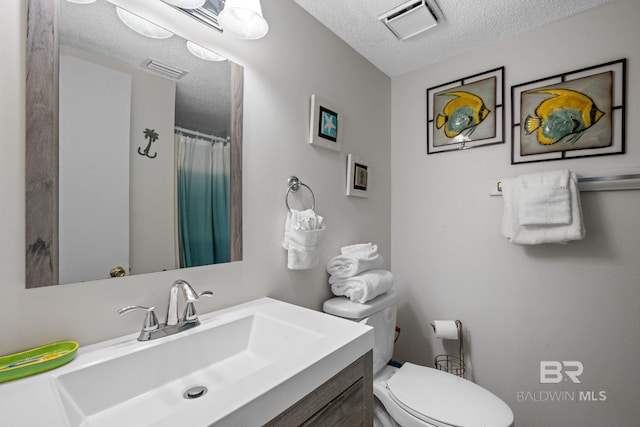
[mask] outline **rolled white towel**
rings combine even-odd
[[[365,257],[361,257],[348,255],[340,255],[333,258],[327,265],[327,272],[331,275],[329,279],[329,283],[332,284],[339,280],[347,279],[361,273],[369,270],[373,270],[381,268],[383,264],[383,258],[380,254],[376,253]]]
[[[388,291],[393,286],[393,277],[390,271],[382,270],[370,270],[352,277],[336,281],[331,285],[331,289],[334,294],[338,296],[344,295],[354,302],[360,303],[364,303]]]

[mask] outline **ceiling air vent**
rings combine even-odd
[[[399,40],[405,40],[438,25],[438,17],[435,12],[436,7],[428,5],[425,0],[412,0],[397,7],[389,11],[378,17],[393,33]]]
[[[149,58],[144,61],[145,67],[151,70],[164,76],[172,79],[177,80],[187,74],[187,71],[178,68],[174,66],[165,64],[155,60]]]

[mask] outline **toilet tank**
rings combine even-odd
[[[338,297],[332,298],[324,302],[323,307],[323,312],[368,325],[374,328],[373,370],[374,374],[384,368],[386,364],[390,361],[392,356],[395,337],[395,332],[397,308],[397,296],[394,291],[389,291],[364,304],[353,302],[346,297]]]

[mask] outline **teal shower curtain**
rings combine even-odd
[[[175,139],[177,146],[177,200],[180,267],[192,267],[230,261],[230,175],[229,144],[221,141],[213,141],[176,134]]]

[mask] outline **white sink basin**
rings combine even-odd
[[[149,347],[57,376],[55,384],[59,387],[64,405],[73,426],[82,426],[84,420],[89,420],[92,427],[126,425],[134,421],[136,425],[160,419],[192,403],[182,397],[186,390],[194,386],[204,386],[210,392],[222,389],[274,363],[300,351],[321,338],[321,334],[257,313],[209,328],[203,327],[188,335],[176,335],[174,339],[163,344]],[[145,419],[136,419],[137,414],[143,414]],[[86,391],[95,389],[99,387],[94,394]]]
[[[0,412],[16,415],[16,425],[24,425],[25,409],[32,417],[42,414],[41,421],[50,426],[92,427],[133,425],[140,426],[199,426],[220,424],[241,425],[262,425],[373,347],[373,333],[369,327],[271,299],[265,298],[201,316],[201,326],[169,337],[138,343],[136,334],[81,348],[75,360],[67,365],[39,376],[0,385]],[[48,398],[40,412],[32,410],[37,403],[19,390],[40,386],[37,395]],[[199,397],[188,400],[183,394],[195,386],[204,386],[207,391]]]

